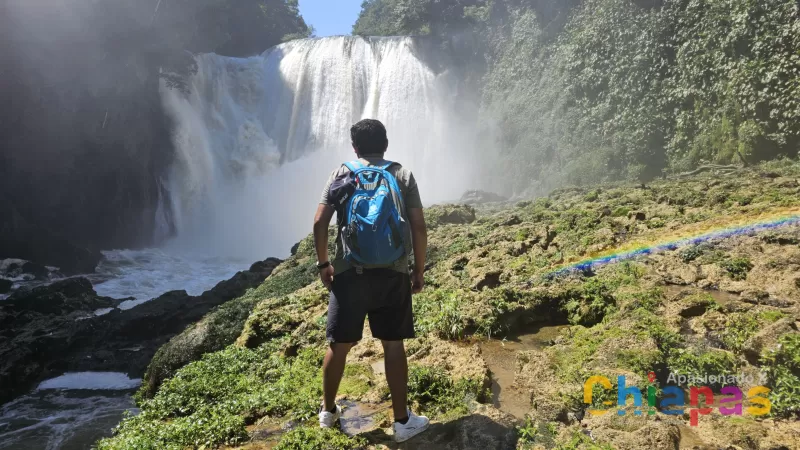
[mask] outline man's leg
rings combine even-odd
[[[328,349],[323,362],[323,411],[332,411],[335,406],[335,400],[345,367],[347,354],[354,344],[352,343],[331,343]]]
[[[392,398],[392,404],[395,421],[403,421],[407,419],[407,397],[408,375],[408,368],[404,344],[402,340],[396,341],[382,341],[385,357],[385,369],[387,381]]]

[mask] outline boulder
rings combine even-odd
[[[25,311],[45,315],[66,315],[76,311],[92,311],[96,309],[111,307],[117,304],[113,299],[97,296],[89,280],[82,277],[77,277],[58,281],[49,285],[17,290],[6,301],[6,305],[9,310],[19,312]]]
[[[675,423],[664,420],[652,420],[645,416],[635,416],[632,410],[621,416],[614,413],[610,413],[598,416],[586,416],[585,424],[590,436],[595,440],[611,444],[612,448],[620,450],[659,449],[668,449],[679,450],[681,441],[681,434],[679,426]],[[656,418],[661,419],[661,415]]]
[[[459,201],[460,203],[470,205],[508,201],[508,198],[494,193],[480,190],[469,190],[464,193]]]
[[[37,280],[48,280],[50,275],[50,271],[45,267],[36,263],[28,261],[23,264],[21,268],[22,272],[23,273],[31,275]]]
[[[793,318],[784,318],[768,326],[747,340],[743,346],[743,352],[746,359],[752,364],[757,364],[761,357],[762,353],[766,350],[774,348],[780,337],[786,334],[798,332],[797,327]]]
[[[474,207],[463,205],[436,205],[425,210],[425,216],[427,224],[431,229],[441,225],[452,224],[468,224],[476,221],[476,213]]]

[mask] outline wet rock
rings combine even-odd
[[[13,287],[13,282],[10,280],[4,279],[0,279],[0,294],[5,294],[11,291],[12,285]]]
[[[508,198],[491,192],[476,190],[470,190],[463,194],[459,202],[468,205],[501,202],[507,201]]]
[[[784,318],[768,326],[745,342],[743,346],[743,352],[746,359],[752,364],[758,364],[761,356],[764,351],[775,347],[780,337],[786,334],[798,332],[794,318]]]
[[[30,289],[23,289],[15,291],[6,301],[6,305],[10,310],[18,312],[30,312],[49,315],[57,314],[64,315],[81,310],[86,311],[115,306],[116,302],[112,299],[97,296],[89,280],[81,277],[77,277],[58,281],[46,286],[41,286]]]
[[[128,310],[116,310],[101,316],[94,316],[93,310],[117,306],[121,301],[98,296],[87,279],[78,277],[59,281],[50,285],[13,293],[7,300],[0,302],[0,317],[3,333],[8,339],[0,340],[0,404],[29,389],[38,381],[68,371],[117,371],[127,373],[133,377],[141,377],[157,349],[189,325],[198,321],[211,309],[235,297],[243,295],[247,289],[259,285],[279,261],[271,259],[256,267],[258,272],[241,272],[199,296],[190,296],[184,291],[173,291]],[[129,348],[139,348],[135,353]]]
[[[541,351],[533,350],[518,353],[515,374],[515,386],[522,392],[526,392],[530,402],[530,413],[532,417],[549,422],[559,421],[567,423],[570,407],[566,400],[568,393],[580,391],[581,387],[577,386],[566,385],[553,370],[550,360],[547,354]]]
[[[680,446],[681,435],[679,427],[673,422],[649,420],[646,416],[635,416],[632,411],[626,411],[625,415],[621,416],[614,413],[605,414],[600,416],[587,416],[586,425],[595,440],[608,443],[616,450],[659,449],[668,450],[672,449],[677,450]]]
[[[22,273],[28,274],[33,276],[37,280],[49,280],[50,271],[45,267],[35,263],[31,262],[25,262],[21,268]]]
[[[402,450],[514,450],[517,445],[517,433],[515,427],[516,423],[512,417],[488,405],[474,406],[474,411],[470,414],[455,420],[442,423],[432,423],[427,431],[402,444]],[[398,448],[391,438],[384,430],[376,430],[365,435],[369,442],[379,448]]]

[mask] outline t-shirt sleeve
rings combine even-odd
[[[406,195],[405,198],[405,204],[406,208],[422,208],[423,206],[420,195],[418,185],[415,179],[413,173],[409,172]]]
[[[331,186],[337,175],[338,169],[335,169],[330,175],[322,192],[319,204],[321,204],[333,206],[330,197],[330,190]]]

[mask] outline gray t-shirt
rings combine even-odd
[[[394,163],[386,170],[396,178],[403,200],[406,211],[400,211],[403,220],[408,224],[408,208],[423,208],[417,184],[411,171],[403,167],[398,163]],[[341,240],[341,232],[338,232],[336,240],[336,252],[332,263],[336,275],[352,268],[351,264],[343,259],[343,248]],[[334,180],[351,171],[343,165],[332,172],[321,195],[320,203],[334,207],[330,198],[330,187]],[[409,273],[408,258],[411,253],[411,238],[410,227],[406,225],[406,254],[397,261],[391,268],[402,273]],[[363,157],[359,160],[366,165],[381,166],[390,162],[380,157]]]

